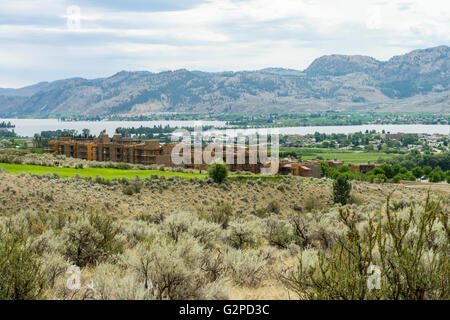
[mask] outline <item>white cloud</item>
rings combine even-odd
[[[115,0],[110,7],[107,1],[97,2],[97,6],[88,5],[86,1],[78,2],[81,10],[80,30],[70,31],[66,26],[67,7],[75,2],[66,0],[49,1],[2,0],[0,4],[0,73],[0,86],[20,86],[42,80],[51,80],[74,76],[90,77],[105,76],[123,69],[156,71],[179,68],[198,69],[206,71],[257,69],[273,66],[300,69],[306,68],[317,56],[330,53],[371,55],[379,59],[387,59],[393,55],[407,52],[413,49],[448,44],[450,39],[450,3],[437,0],[396,0],[392,1],[320,0],[231,0],[191,1],[181,8],[173,1],[165,6],[163,1],[135,1],[140,11],[131,11],[132,5],[123,6]]]

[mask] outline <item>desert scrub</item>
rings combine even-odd
[[[146,288],[143,282],[139,281],[137,276],[133,273],[129,274],[125,272],[117,266],[109,263],[101,263],[96,267],[92,282],[93,282],[95,290],[94,298],[100,300],[151,300],[155,299],[148,287]]]
[[[224,256],[224,260],[227,267],[227,272],[235,284],[239,286],[253,287],[255,288],[260,286],[263,284],[263,280],[267,273],[266,267],[266,263],[256,250],[243,250],[228,248]]]
[[[121,253],[123,249],[122,244],[116,237],[120,229],[107,214],[92,213],[78,216],[76,220],[64,228],[61,233],[61,237],[63,245],[62,251],[65,257],[78,266],[82,267],[88,264],[92,264],[105,259],[113,255]]]
[[[314,195],[310,195],[305,199],[304,206],[305,210],[309,212],[312,211],[314,211],[322,209],[324,206],[320,199],[316,196]]]
[[[132,195],[136,193],[140,193],[142,188],[143,183],[140,181],[135,181],[123,187],[123,193],[127,195]]]
[[[27,237],[23,232],[12,232],[8,229],[2,228],[0,236],[0,300],[31,300],[44,298],[43,295],[46,283],[44,274],[41,267],[41,262],[38,256],[33,250]]]
[[[267,211],[271,213],[278,214],[281,212],[281,206],[278,201],[274,200],[270,201],[267,207]]]
[[[176,213],[169,216],[160,224],[159,229],[160,230],[169,237],[176,242],[185,235],[190,235],[199,241],[203,245],[208,247],[212,246],[213,242],[220,237],[222,230],[218,224],[198,219],[194,214]]]
[[[138,221],[132,220],[128,220],[122,222],[120,230],[120,234],[124,236],[126,240],[126,245],[128,248],[132,248],[136,246],[140,242],[150,238],[158,232],[147,223],[147,222],[139,220]]]
[[[210,222],[216,223],[222,226],[223,229],[226,229],[233,214],[233,209],[232,205],[228,202],[218,201],[214,206],[206,210],[201,207],[198,213],[199,217],[206,220]]]
[[[162,211],[158,211],[160,212],[152,213],[142,213],[138,215],[137,215],[135,219],[139,221],[144,221],[148,223],[158,224],[162,223],[165,219],[166,218],[166,214]]]
[[[251,214],[256,216],[260,218],[265,218],[269,216],[270,215],[267,209],[268,208],[257,208],[253,210],[252,209]]]
[[[70,262],[65,258],[61,255],[52,253],[53,254],[47,254],[43,255],[42,260],[43,260],[42,267],[43,273],[46,277],[47,284],[50,289],[54,287],[56,279],[66,273],[68,267],[70,266]]]
[[[229,225],[226,235],[225,240],[228,244],[234,248],[239,249],[244,249],[248,248],[255,247],[258,241],[257,235],[252,227],[246,221],[242,219],[237,219],[239,220],[232,221]]]
[[[304,213],[292,213],[288,215],[287,220],[291,227],[295,244],[303,248],[307,247],[324,248],[324,249],[332,247],[334,243],[334,239],[335,235],[339,234],[342,228],[339,224],[337,211],[318,212],[317,211]]]
[[[293,233],[296,238],[296,244],[304,248],[311,243],[310,228],[310,220],[307,214],[292,213],[288,215],[288,221],[292,228]]]
[[[302,298],[311,299],[407,299],[411,300],[434,299],[449,299],[449,281],[448,272],[450,265],[448,254],[450,234],[448,224],[448,211],[444,211],[439,201],[432,200],[429,193],[422,208],[411,207],[397,213],[392,212],[390,206],[390,197],[388,195],[384,212],[380,211],[376,216],[370,216],[364,228],[360,228],[356,213],[346,208],[341,208],[339,212],[341,222],[347,233],[340,236],[331,250],[319,250],[317,262],[307,267],[304,266],[304,256],[300,256],[297,270],[285,279],[285,283]],[[379,270],[379,289],[368,290],[368,281],[373,269]]]
[[[151,291],[153,296],[157,299],[201,299],[209,295],[207,289],[211,287],[211,282],[201,268],[203,259],[204,251],[201,245],[192,236],[184,236],[183,239],[176,243],[163,237],[160,237],[151,242],[143,242],[138,245],[135,255],[129,256],[126,259],[135,271],[140,282],[144,283],[144,287]]]
[[[33,238],[32,245],[33,250],[38,254],[40,255],[53,253],[58,250],[61,246],[62,245],[58,236],[55,232],[54,230],[49,230],[44,233],[38,236]]]
[[[264,234],[270,245],[276,246],[280,248],[286,249],[290,243],[296,240],[291,227],[285,220],[274,217],[271,217],[264,219]]]

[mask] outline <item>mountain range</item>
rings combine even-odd
[[[43,82],[18,89],[0,89],[0,117],[16,117],[34,115],[78,114],[88,116],[127,115],[136,115],[160,112],[250,112],[340,110],[405,111],[419,111],[450,112],[450,46],[441,46],[432,48],[416,50],[406,54],[393,57],[385,62],[367,56],[353,55],[328,55],[317,58],[303,71],[279,68],[270,68],[254,71],[224,72],[208,72],[181,70],[154,73],[146,71],[121,71],[110,77],[94,79],[74,78],[49,82]]]

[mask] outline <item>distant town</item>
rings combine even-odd
[[[449,135],[418,133],[420,134],[406,133],[397,133],[393,134],[384,132],[378,133],[374,131],[370,132],[366,131],[365,133],[343,134],[322,134],[317,132],[313,135],[306,135],[302,136],[296,135],[291,135],[283,136],[280,140],[280,145],[284,147],[295,147],[299,148],[304,147],[332,148],[344,150],[360,150],[373,151],[396,152],[406,152],[414,150],[421,152],[429,151],[435,153],[449,152]]]

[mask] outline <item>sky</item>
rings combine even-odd
[[[154,72],[181,69],[208,71],[228,71],[255,70],[270,67],[279,67],[303,70],[316,58],[326,54],[356,54],[367,55],[382,60],[417,49],[450,44],[450,0],[391,0],[381,1],[359,0],[109,0],[0,0],[0,88],[16,88],[40,82],[76,77],[91,78],[108,77],[122,70],[134,71],[143,70]]]

